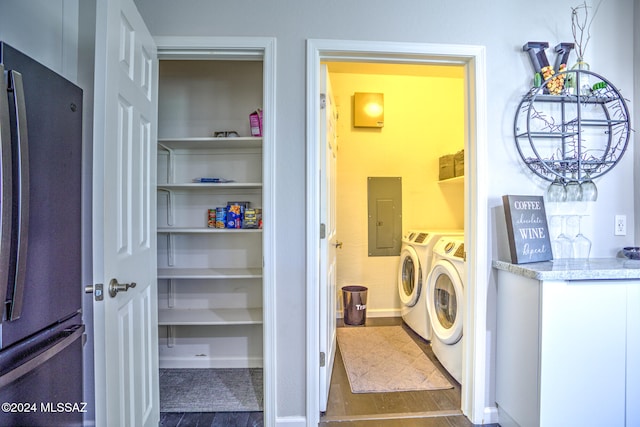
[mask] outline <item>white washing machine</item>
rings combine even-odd
[[[432,333],[432,350],[440,362],[458,382],[462,384],[462,359],[464,299],[465,256],[464,237],[443,237],[434,245],[431,271],[425,284],[426,306],[431,321]]]
[[[419,335],[426,340],[432,340],[431,327],[425,302],[425,294],[423,288],[430,270],[433,256],[433,247],[443,235],[462,235],[462,231],[454,230],[435,231],[427,230],[410,230],[403,238],[399,264],[397,284],[401,303],[401,315],[406,324]]]

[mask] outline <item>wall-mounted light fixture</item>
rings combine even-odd
[[[354,95],[354,127],[369,127],[382,128],[384,125],[384,95],[381,93],[360,93],[356,92]]]

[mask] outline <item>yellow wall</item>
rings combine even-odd
[[[412,228],[463,229],[464,223],[463,184],[445,185],[438,183],[439,165],[438,160],[440,156],[461,151],[464,146],[464,81],[461,68],[450,67],[443,73],[443,67],[431,75],[375,74],[332,72],[330,64],[330,79],[339,115],[338,126],[338,159],[337,222],[338,240],[343,242],[343,247],[338,252],[338,285],[361,284],[369,287],[368,316],[397,315],[400,307],[396,286],[399,257],[367,257],[367,177],[402,176],[403,200],[403,233]],[[353,128],[353,92],[384,92],[384,125],[383,129]]]

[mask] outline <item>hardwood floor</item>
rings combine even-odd
[[[263,427],[263,412],[218,412],[216,413],[161,413],[159,426],[162,427]]]
[[[401,318],[367,318],[367,326],[383,326],[402,325],[422,350],[454,385],[454,389],[433,391],[355,394],[351,392],[345,368],[338,348],[332,376],[327,411],[321,417],[319,427],[470,427],[474,426],[461,412],[461,395],[460,386],[439,363],[432,352],[430,344],[424,340],[403,323]],[[160,427],[263,427],[263,412],[232,412],[230,413],[161,413]],[[484,427],[498,427],[496,423]],[[339,320],[338,327],[345,326]]]
[[[371,393],[355,394],[351,392],[345,368],[339,349],[337,349],[332,376],[327,411],[321,417],[320,427],[436,427],[469,427],[474,425],[461,413],[461,391],[460,386],[441,365],[433,353],[430,344],[412,331],[400,318],[367,318],[367,326],[384,326],[401,325],[429,358],[454,385],[453,389],[433,391],[422,391],[383,393]]]

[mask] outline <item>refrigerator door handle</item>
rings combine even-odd
[[[85,325],[81,325],[69,330],[67,334],[54,344],[33,358],[1,375],[0,376],[0,389],[35,369],[50,359],[63,351],[67,347],[75,342],[83,336],[85,329]],[[82,367],[77,367],[78,369],[82,369]]]
[[[10,304],[8,316],[9,320],[15,320],[21,317],[23,301],[23,296],[25,281],[28,243],[29,223],[29,150],[25,98],[21,73],[14,70],[9,70],[8,90],[13,93],[16,115],[18,177],[19,177],[17,200],[19,209],[17,228],[18,234],[16,272],[13,298]]]
[[[7,89],[4,72],[4,65],[0,62],[0,177],[1,181],[0,186],[0,305],[4,305],[7,295],[9,283],[13,284],[13,280],[10,281],[10,268],[12,231],[12,213],[13,199],[12,194],[13,190],[12,173],[12,152],[9,109]],[[2,311],[0,311],[0,324],[3,318]]]

